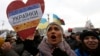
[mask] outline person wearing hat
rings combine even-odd
[[[42,40],[40,44],[39,44],[37,48],[34,47],[34,44],[31,43],[33,42],[28,42],[33,39],[28,40],[27,43],[28,44],[24,43],[27,44],[24,46],[27,47],[31,47],[26,49],[32,54],[34,54],[34,52],[37,52],[34,50],[38,49],[38,52],[39,56],[76,56],[75,52],[72,50],[68,44],[64,39],[64,33],[63,28],[58,24],[53,22],[51,23],[47,26],[45,35]],[[33,41],[34,42],[34,38]],[[31,46],[32,44],[33,46]],[[36,55],[32,55],[34,56]]]
[[[75,52],[77,55],[78,56],[100,56],[100,41],[99,43],[100,40],[98,36],[95,32],[91,31],[85,31],[87,32],[82,32],[80,35],[81,44],[79,48],[75,50]]]
[[[49,24],[46,29],[47,33],[46,31],[46,35],[40,44],[38,48],[40,52],[41,55],[44,56],[76,56],[75,52],[71,49],[69,45],[64,39],[64,33],[63,28],[58,24],[53,22]]]

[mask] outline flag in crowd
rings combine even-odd
[[[45,29],[47,27],[48,23],[49,22],[45,19],[47,18],[41,18],[40,22],[38,26],[38,29]]]
[[[55,22],[61,25],[65,25],[65,24],[64,20],[59,17],[55,14],[53,14],[53,22]]]

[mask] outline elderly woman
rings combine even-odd
[[[38,47],[39,51],[40,51],[40,55],[43,56],[77,56],[75,54],[68,44],[68,42],[67,44],[63,37],[64,37],[63,33],[64,34],[63,30],[61,26],[53,22],[54,23],[51,23],[48,25],[46,31],[47,29],[46,35]]]

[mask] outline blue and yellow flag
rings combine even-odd
[[[40,21],[39,26],[38,24],[38,29],[45,29],[47,27],[48,23],[49,22],[45,19],[47,18],[42,18]]]
[[[64,20],[59,18],[56,14],[53,14],[53,22],[55,22],[60,25],[65,25],[65,24]]]

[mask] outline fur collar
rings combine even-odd
[[[53,46],[49,44],[46,40],[46,38],[44,38],[38,47],[39,50],[41,54],[43,54],[45,56],[52,56],[52,54],[51,54],[53,51]],[[64,51],[70,56],[76,56],[74,52],[70,47],[66,41],[63,41],[57,45],[57,47]]]

